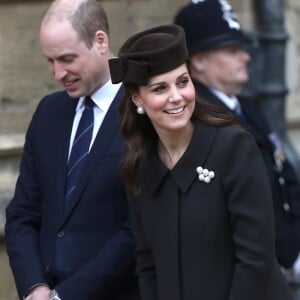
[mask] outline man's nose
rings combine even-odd
[[[61,80],[66,76],[67,72],[65,68],[59,63],[54,62],[52,68],[53,68],[52,71],[54,76],[56,80],[60,81]]]
[[[245,50],[241,50],[241,53],[240,53],[243,59],[247,62],[249,62],[251,59],[251,57],[249,53]]]

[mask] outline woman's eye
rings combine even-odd
[[[189,80],[188,78],[183,78],[185,79],[181,79],[178,84],[180,87],[184,87],[188,84]]]
[[[155,93],[160,93],[166,88],[163,86],[159,86],[153,89],[154,94]]]

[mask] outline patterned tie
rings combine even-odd
[[[65,195],[64,212],[67,212],[71,205],[74,192],[77,183],[82,169],[85,161],[88,155],[93,130],[94,120],[93,108],[94,104],[93,100],[89,97],[86,97],[85,100],[85,110],[84,110],[77,129],[69,159],[67,169]]]

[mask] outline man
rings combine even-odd
[[[200,97],[235,114],[239,123],[252,133],[264,159],[269,176],[273,195],[276,232],[276,253],[279,263],[286,268],[291,268],[296,261],[300,248],[300,230],[299,211],[300,190],[298,180],[292,167],[284,157],[279,140],[269,127],[255,100],[244,99],[236,96],[249,79],[247,65],[250,60],[250,56],[244,49],[245,44],[251,40],[244,34],[231,6],[226,0],[194,0],[179,10],[175,18],[175,23],[181,26],[185,29],[190,59],[190,68],[191,76],[194,81],[197,93]]]
[[[72,300],[76,299],[85,300],[138,300],[136,280],[133,273],[135,244],[127,221],[127,201],[124,187],[121,183],[118,174],[118,167],[125,147],[119,132],[118,104],[123,92],[119,85],[112,85],[109,73],[108,61],[112,56],[109,43],[109,31],[105,12],[96,0],[56,0],[51,5],[42,19],[40,31],[40,40],[42,52],[56,80],[61,83],[65,91],[46,96],[39,104],[28,129],[18,179],[14,196],[6,211],[7,221],[5,228],[7,249],[20,298],[25,297],[26,300],[44,300],[53,299]]]

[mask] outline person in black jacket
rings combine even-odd
[[[242,128],[233,122],[233,117],[227,112],[219,112],[218,108],[196,100],[196,93],[186,63],[188,56],[183,29],[179,26],[172,24],[152,28],[133,35],[123,44],[118,53],[118,58],[109,59],[112,83],[124,82],[125,94],[121,102],[121,130],[127,145],[127,150],[121,166],[121,175],[126,185],[130,203],[133,228],[136,238],[137,272],[142,300],[192,300],[199,299],[222,300],[291,300],[292,296],[275,257],[273,209],[268,177],[258,148],[252,136]]]
[[[300,248],[300,223],[299,219],[300,209],[299,205],[300,197],[300,189],[298,179],[292,166],[285,157],[279,140],[275,133],[271,131],[263,114],[255,100],[244,99],[238,95],[242,88],[249,78],[247,67],[250,57],[243,46],[251,40],[242,30],[236,15],[228,1],[222,0],[205,0],[203,1],[194,1],[182,7],[175,16],[174,23],[183,27],[185,31],[189,53],[189,67],[197,92],[200,97],[233,113],[243,127],[247,129],[254,137],[265,163],[271,184],[275,217],[276,239],[276,256],[281,266],[288,269],[292,269],[295,273],[299,273],[297,260]]]

